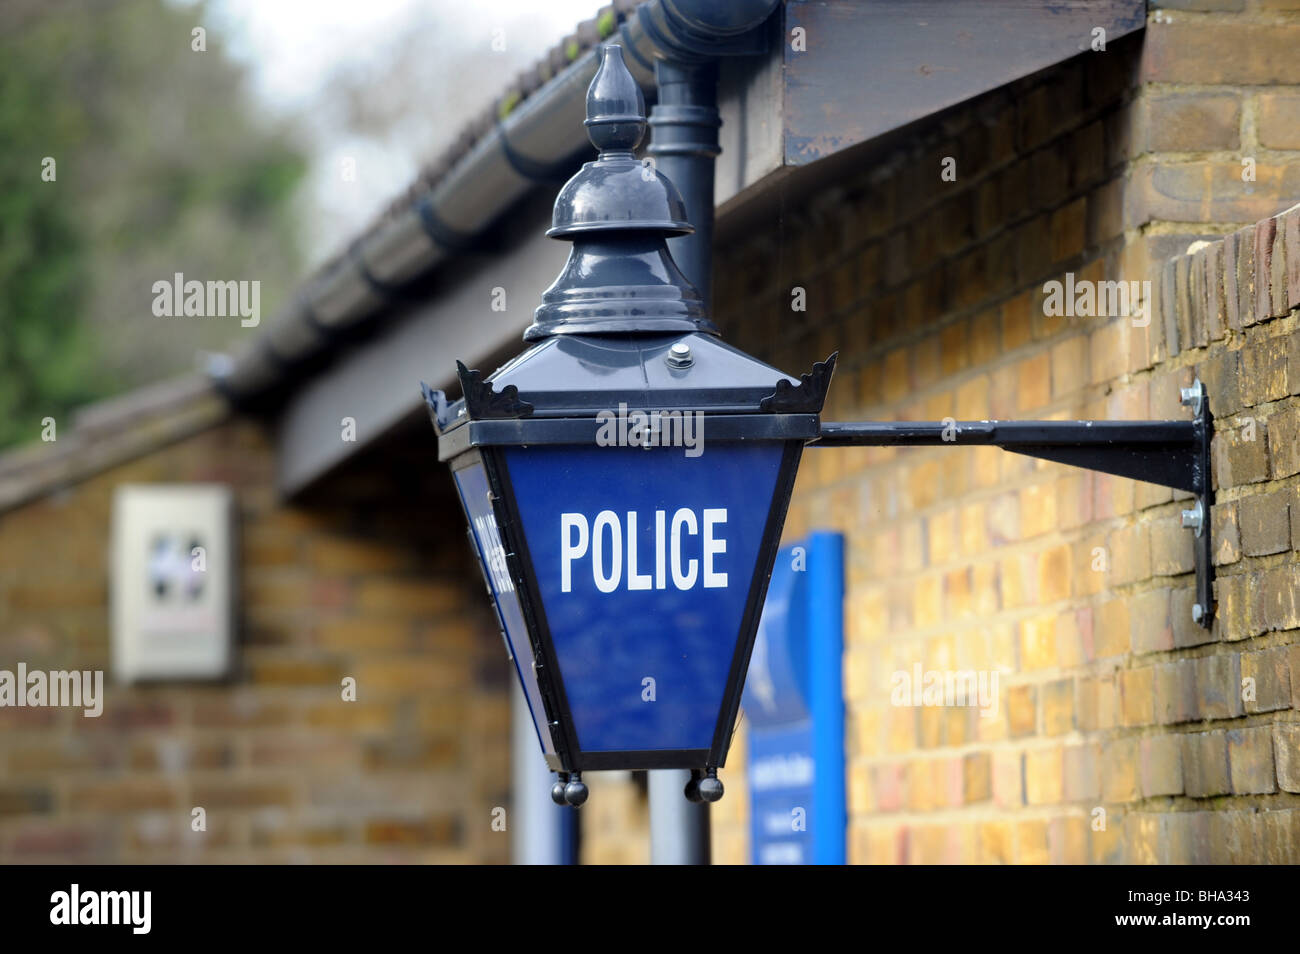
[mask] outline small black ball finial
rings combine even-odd
[[[566,782],[558,778],[553,784],[551,788],[551,798],[554,803],[561,806],[567,804],[565,795],[566,793]]]
[[[700,794],[699,784],[704,772],[697,770],[692,770],[689,778],[684,787],[684,795],[687,800],[692,803],[699,803],[703,800]]]
[[[724,793],[723,783],[716,776],[716,769],[709,769],[707,775],[698,782],[699,797],[705,802],[710,803],[716,802],[721,799]]]
[[[630,152],[642,141],[646,128],[644,100],[640,89],[624,63],[620,45],[608,44],[602,48],[601,62],[588,90],[586,105],[587,115],[585,122],[591,142],[603,153],[612,151]]]
[[[576,809],[586,802],[589,794],[589,789],[581,780],[579,774],[575,773],[565,787],[564,794],[565,802]]]

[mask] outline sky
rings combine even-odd
[[[419,168],[459,131],[465,120],[501,93],[514,75],[571,32],[578,22],[594,16],[605,0],[210,0],[209,15],[234,57],[249,67],[253,90],[271,114],[291,118],[303,129],[312,165],[303,192],[304,246],[313,265],[343,246],[414,180]],[[339,170],[349,161],[356,175],[345,180]],[[491,49],[494,35],[505,39],[505,51]]]

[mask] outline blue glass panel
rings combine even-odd
[[[505,639],[523,687],[543,751],[552,755],[554,748],[550,733],[545,724],[545,713],[533,666],[534,657],[521,610],[518,595],[507,569],[505,555],[492,506],[486,473],[481,461],[453,473],[470,526],[481,564],[489,585]]]
[[[688,457],[682,448],[590,447],[524,447],[504,450],[579,743],[584,751],[708,749],[711,745],[779,472],[783,449],[780,443],[710,443],[702,456]]]

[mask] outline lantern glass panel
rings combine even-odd
[[[504,448],[504,458],[580,750],[587,752],[706,750],[713,743],[757,569],[778,483],[785,448],[781,441],[709,442],[701,455],[691,456],[681,447],[530,446]]]
[[[507,647],[521,682],[543,752],[549,755],[554,753],[553,739],[546,727],[545,711],[534,667],[534,656],[515,583],[510,575],[495,513],[490,485],[481,454],[475,452],[464,455],[458,462],[454,477],[475,546],[498,616]]]

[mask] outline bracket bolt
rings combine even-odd
[[[1184,387],[1180,389],[1180,401],[1183,406],[1190,407],[1195,415],[1200,415],[1201,409],[1201,405],[1204,395],[1204,388],[1199,379],[1196,379],[1190,387]]]
[[[1192,606],[1192,617],[1194,622],[1200,623],[1204,617],[1205,613],[1204,607],[1199,603],[1197,603]]]
[[[666,362],[671,368],[684,369],[690,367],[693,363],[693,356],[690,346],[684,342],[677,342],[670,347]]]
[[[1198,536],[1200,534],[1204,521],[1204,511],[1201,501],[1198,500],[1192,509],[1181,511],[1181,524],[1183,528],[1190,528],[1195,530]]]

